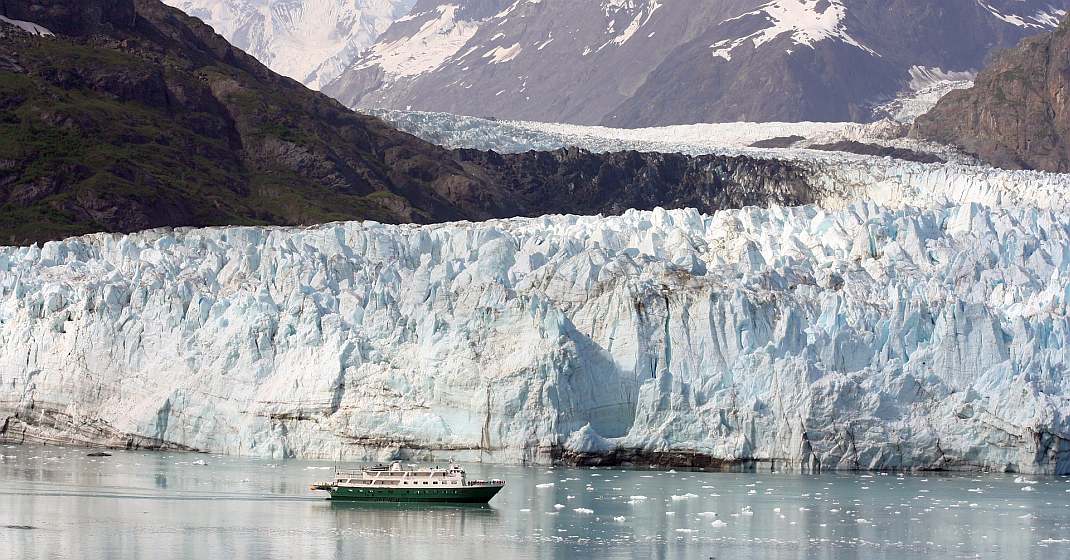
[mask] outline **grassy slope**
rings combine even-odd
[[[7,29],[0,41],[0,51],[25,71],[0,70],[0,243],[20,244],[97,231],[127,231],[164,225],[263,224],[304,224],[346,219],[410,220],[408,200],[388,191],[397,185],[382,162],[363,154],[335,153],[329,142],[348,143],[345,129],[340,133],[306,113],[308,99],[265,83],[239,66],[166,56],[161,62],[142,51],[68,38],[36,38]],[[168,98],[184,91],[194,100],[183,102]],[[340,122],[342,129],[364,123]]]

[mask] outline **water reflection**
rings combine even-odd
[[[1012,476],[900,476],[894,475],[661,472],[470,466],[474,477],[503,477],[510,482],[491,505],[373,504],[328,501],[308,490],[309,483],[330,476],[330,464],[161,453],[118,452],[107,458],[86,458],[84,450],[49,447],[0,447],[0,549],[17,558],[155,558],[160,556],[202,558],[433,558],[437,560],[488,558],[511,560],[571,558],[751,558],[760,559],[849,558],[920,559],[934,557],[1044,558],[1070,545],[1070,480],[1051,477],[1016,483]]]

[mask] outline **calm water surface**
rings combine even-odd
[[[509,484],[488,508],[470,507],[332,504],[307,489],[311,482],[331,477],[331,463],[265,460],[167,453],[117,452],[110,458],[87,458],[85,449],[31,446],[0,446],[0,558],[227,558],[380,558],[433,559],[653,558],[746,559],[857,558],[863,559],[964,558],[1070,558],[1070,478],[991,475],[742,474],[469,466],[470,476],[506,478]]]

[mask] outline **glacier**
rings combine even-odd
[[[1070,320],[1070,215],[1067,207],[946,200],[918,206],[883,204],[862,198],[835,206],[748,208],[703,215],[693,210],[630,211],[620,216],[555,216],[422,226],[351,222],[304,228],[224,227],[91,235],[33,246],[0,248],[0,440],[200,450],[244,455],[345,460],[446,458],[514,463],[667,464],[776,469],[977,469],[1070,474]]]
[[[987,166],[948,147],[901,137],[903,124],[889,119],[867,124],[844,122],[820,123],[711,123],[630,129],[523,121],[504,121],[434,112],[381,110],[372,112],[401,130],[441,146],[511,153],[578,147],[596,153],[625,151],[740,156],[790,161],[802,170],[822,207],[837,208],[862,198],[893,207],[920,206],[973,202],[990,206],[1029,205],[1039,208],[1070,208],[1070,175],[1042,172],[998,169]],[[925,163],[831,151],[808,149],[804,145],[849,140],[934,153],[946,159],[948,163]],[[794,135],[807,138],[798,148],[752,148],[750,143]]]

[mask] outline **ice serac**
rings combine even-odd
[[[0,251],[0,436],[7,441],[46,440],[127,446],[179,447],[246,455],[332,458],[445,457],[505,462],[637,462],[848,469],[988,469],[1070,474],[1070,318],[1070,216],[1065,209],[1000,208],[968,203],[899,210],[856,201],[835,211],[811,207],[728,210],[710,216],[687,210],[631,212],[615,217],[558,216],[425,226],[397,226],[351,222],[300,229],[241,227],[152,231],[123,236],[101,234]]]

